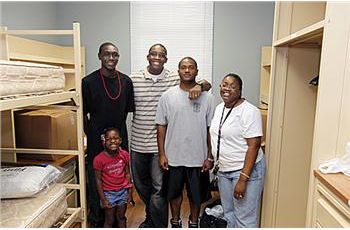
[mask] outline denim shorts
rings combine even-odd
[[[126,204],[128,199],[129,192],[127,188],[125,188],[118,191],[104,191],[104,194],[106,198],[111,205],[112,207],[119,206]],[[100,203],[102,208],[103,208],[102,200]]]

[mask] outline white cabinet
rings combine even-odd
[[[313,221],[311,225],[312,227],[337,228],[350,228],[350,204],[349,200],[350,196],[350,178],[340,174],[324,175],[316,170],[315,172],[316,177],[315,190],[314,205],[313,209],[314,216]]]
[[[322,160],[333,158],[349,138],[350,128],[345,122],[349,122],[349,105],[348,107],[350,84],[344,85],[345,81],[349,83],[349,52],[350,3],[316,2],[276,2],[271,70],[270,96],[266,140],[267,169],[262,210],[262,227],[304,227],[309,225],[314,197],[314,177],[312,172]],[[311,80],[319,75],[319,86],[308,84]],[[343,99],[347,97],[347,103]]]

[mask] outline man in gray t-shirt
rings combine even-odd
[[[198,227],[198,220],[201,201],[205,198],[200,196],[203,194],[203,177],[208,176],[208,172],[213,166],[213,158],[211,152],[210,139],[208,130],[213,114],[213,102],[211,94],[204,92],[195,100],[188,99],[188,91],[196,84],[195,79],[198,72],[196,61],[190,57],[185,57],[179,63],[179,67],[180,85],[171,88],[162,95],[158,103],[156,115],[157,135],[159,154],[159,162],[162,169],[166,171],[168,176],[165,190],[167,198],[170,202],[172,216],[171,223],[172,227],[178,227],[182,226],[180,215],[180,209],[182,201],[182,193],[184,185],[186,185],[191,210],[188,227]]]

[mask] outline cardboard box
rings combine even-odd
[[[73,150],[77,150],[77,124],[75,112],[68,110],[41,109],[27,112],[16,113],[15,120],[16,146],[20,148],[28,148]],[[64,157],[64,155],[21,154],[22,157],[34,159],[49,160],[55,160]]]

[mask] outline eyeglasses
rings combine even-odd
[[[164,53],[160,53],[153,51],[148,54],[152,57],[157,57],[158,56],[160,58],[166,58],[166,54]]]
[[[221,89],[222,88],[225,88],[231,91],[239,90],[240,89],[236,86],[224,84],[220,84]]]

